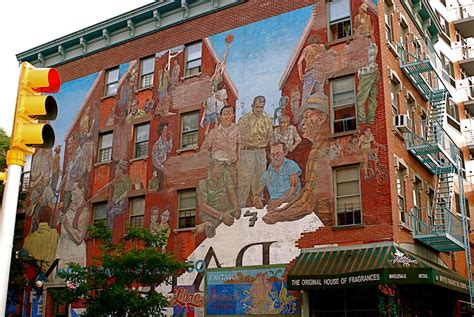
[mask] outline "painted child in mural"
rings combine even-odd
[[[377,148],[373,149],[372,144],[376,146],[378,145],[373,134],[372,133],[370,128],[366,127],[363,134],[359,137],[359,143],[358,143],[363,159],[363,163],[362,167],[364,171],[365,178],[368,179],[369,177],[368,170],[368,166],[369,158],[374,157],[372,156],[376,155]]]
[[[215,154],[214,157],[210,162],[207,178],[199,181],[197,189],[197,199],[200,212],[201,224],[198,226],[197,233],[204,231],[207,237],[213,237],[215,234],[216,227],[223,223],[229,227],[234,223],[234,219],[240,219],[241,211],[237,201],[236,189],[229,173],[225,170],[225,166],[228,162],[228,158],[221,152],[221,154]]]
[[[300,90],[296,87],[292,87],[290,98],[291,110],[294,115],[293,118],[293,122],[296,124],[300,123],[299,122],[299,117],[298,115],[300,110],[301,102],[301,95]]]
[[[31,232],[25,239],[23,247],[28,253],[28,255],[32,257],[36,260],[39,267],[44,274],[47,271],[55,259],[59,235],[56,229],[50,226],[50,222],[53,215],[52,209],[48,206],[44,206],[39,210],[38,220],[39,224],[38,228],[35,232]]]
[[[330,146],[329,150],[328,155],[330,159],[339,159],[341,155],[341,149],[340,142],[340,138],[334,138],[330,140]]]
[[[227,59],[230,52],[230,46],[234,39],[234,34],[230,34],[225,37],[225,39],[226,51],[224,52],[222,60],[217,63],[213,74],[211,77],[211,81],[213,92],[217,92],[220,89],[219,86],[222,82],[223,84],[223,76],[227,63]]]
[[[168,123],[165,121],[161,121],[158,127],[158,132],[159,138],[154,144],[152,150],[152,162],[156,172],[157,170],[157,178],[158,184],[157,191],[161,191],[163,189],[164,175],[164,164],[166,160],[168,155],[171,151],[173,146],[173,139],[171,131],[169,131],[168,127]]]
[[[159,184],[158,175],[158,171],[153,169],[152,176],[149,181],[148,186],[148,188],[149,192],[157,192],[158,190]]]
[[[87,226],[89,225],[90,211],[88,207],[88,203],[85,199],[85,189],[82,188],[78,182],[74,182],[71,194],[71,202],[65,210],[61,210],[58,218],[61,225],[61,232],[57,249],[56,258],[60,258],[59,269],[66,269],[68,263],[73,262],[85,266],[86,264],[86,244],[84,240],[87,232]]]
[[[158,75],[158,93],[157,95],[158,99],[158,103],[155,110],[155,114],[162,116],[167,116],[169,112],[170,98],[168,91],[170,76],[169,70],[166,65],[164,69],[159,70]]]
[[[358,118],[359,124],[367,123],[372,124],[374,123],[377,105],[378,83],[380,76],[376,60],[378,51],[377,43],[376,45],[369,15],[367,12],[369,6],[364,1],[359,8],[359,13],[355,18],[355,35],[359,37],[368,38],[369,40],[367,55],[367,60],[365,65],[359,68],[358,73],[359,81],[357,91],[356,101],[358,112]]]
[[[267,166],[266,151],[265,149],[270,140],[273,131],[272,120],[270,116],[264,112],[265,100],[265,96],[258,96],[254,98],[252,105],[252,111],[242,116],[238,123],[240,130],[242,141],[240,149],[240,160],[238,170],[238,199],[240,207],[246,207],[250,192],[254,196],[257,192],[262,175],[265,173]]]
[[[170,84],[172,85],[176,85],[179,81],[180,76],[181,68],[179,64],[177,59],[176,58],[173,62],[173,68],[171,74],[171,80]]]
[[[220,93],[218,97],[218,92],[214,92],[212,87],[211,92],[209,97],[203,102],[203,109],[204,109],[202,118],[200,123],[200,127],[205,129],[205,136],[209,133],[210,126],[219,124],[219,116],[220,112],[225,105],[225,101],[227,97],[227,93],[224,88],[224,93]]]
[[[308,45],[303,50],[297,64],[299,77],[303,84],[303,89],[302,104],[309,102],[315,103],[316,102],[327,102],[328,98],[324,92],[324,84],[328,73],[333,72],[336,68],[335,62],[337,59],[337,53],[334,51],[326,47],[326,45],[322,44],[322,37],[318,34],[308,37]],[[310,97],[314,98],[311,102]]]
[[[272,135],[271,142],[272,143],[282,142],[285,143],[288,151],[291,152],[299,145],[302,140],[297,131],[296,127],[290,124],[290,117],[285,114],[279,117],[279,126],[274,128]]]
[[[61,145],[57,145],[54,150],[54,153],[52,165],[52,170],[51,187],[54,193],[56,194],[56,192],[60,189],[58,188],[59,180],[62,171],[61,170],[60,162],[61,158],[60,159],[61,149]]]
[[[137,99],[134,99],[131,104],[130,112],[128,114],[126,118],[126,121],[129,125],[132,121],[132,120],[140,118],[144,116],[145,116],[146,112],[143,110],[139,108]]]
[[[268,213],[262,218],[266,223],[271,224],[284,221],[292,221],[300,219],[313,212],[315,212],[324,223],[330,220],[330,211],[331,207],[330,200],[328,196],[329,189],[323,184],[328,184],[328,180],[332,179],[332,174],[329,162],[328,152],[330,147],[328,139],[330,132],[328,126],[328,104],[305,104],[302,109],[301,129],[303,137],[312,142],[312,147],[308,157],[306,169],[306,183],[298,195],[292,199],[283,207],[272,209],[268,209]]]
[[[218,126],[211,130],[209,134],[206,137],[201,147],[201,151],[210,151],[210,160],[214,159],[217,157],[223,157],[227,160],[224,168],[229,174],[236,188],[237,188],[237,165],[239,160],[241,139],[239,127],[238,125],[234,123],[235,113],[235,107],[228,105],[222,108],[220,114],[220,122]]]
[[[287,143],[281,142],[271,143],[270,156],[271,162],[266,172],[263,174],[259,188],[253,199],[256,208],[261,209],[263,208],[263,192],[265,188],[267,189],[270,197],[267,207],[268,210],[274,210],[283,203],[289,201],[297,195],[301,189],[300,177],[302,172],[297,163],[286,158],[288,151]]]

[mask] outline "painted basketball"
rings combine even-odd
[[[232,43],[234,39],[234,35],[232,34],[230,34],[225,37],[225,42],[228,44]]]

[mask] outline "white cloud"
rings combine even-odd
[[[19,73],[19,65],[16,59],[16,54],[23,52],[61,37],[80,30],[84,28],[153,2],[152,0],[102,0],[98,1],[90,0],[83,0],[79,2],[54,0],[44,0],[39,2],[33,1],[3,1],[0,5],[0,12],[2,12],[2,19],[0,19],[0,27],[3,31],[2,44],[0,51],[0,63],[1,71],[0,82],[1,104],[0,127],[4,128],[7,133],[11,134],[13,122]]]

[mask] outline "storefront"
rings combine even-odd
[[[294,263],[288,274],[287,280],[289,289],[304,291],[304,315],[311,316],[453,316],[457,300],[466,299],[469,288],[467,280],[453,271],[438,264],[425,259],[393,244],[386,243],[346,247],[304,250]]]

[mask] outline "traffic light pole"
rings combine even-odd
[[[9,279],[10,267],[14,236],[15,222],[17,211],[18,199],[22,169],[24,162],[24,154],[19,151],[13,150],[9,150],[7,154],[7,161],[8,167],[2,203],[2,208],[0,212],[0,316],[5,314]]]

